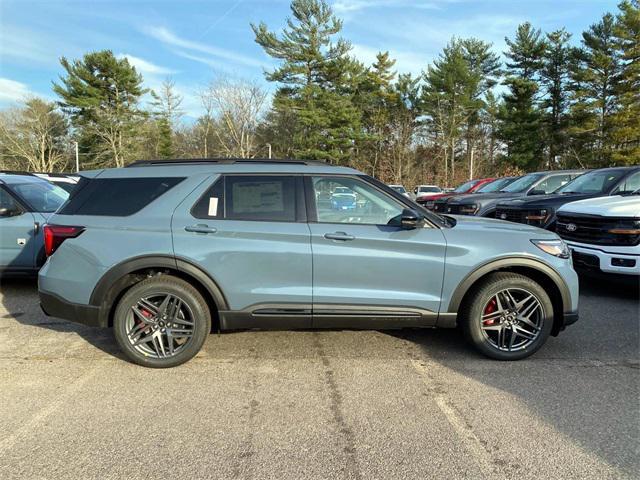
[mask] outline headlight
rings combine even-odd
[[[570,257],[570,251],[566,243],[563,240],[559,239],[557,240],[531,240],[532,243],[545,252],[551,255],[561,258],[566,259]]]
[[[479,207],[477,204],[469,204],[467,205],[462,205],[460,208],[460,212],[464,214],[469,214],[473,215],[474,214],[478,211]]]

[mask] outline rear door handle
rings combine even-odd
[[[355,236],[346,234],[345,232],[337,232],[333,233],[325,233],[324,238],[332,240],[348,241],[356,239],[355,238]]]
[[[198,225],[188,226],[185,227],[185,231],[189,232],[198,233],[208,234],[209,233],[216,233],[217,229],[213,227],[208,227],[207,225],[201,224],[196,224]]]

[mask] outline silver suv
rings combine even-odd
[[[555,233],[532,227],[485,218],[441,216],[428,212],[384,184],[353,169],[300,161],[183,161],[139,162],[127,168],[83,172],[78,187],[44,228],[47,260],[39,275],[40,304],[47,314],[94,326],[112,327],[119,345],[131,361],[150,367],[168,367],[184,363],[199,351],[212,328],[218,330],[244,329],[453,327],[460,326],[466,338],[483,354],[501,360],[521,359],[537,351],[547,339],[577,320],[578,283],[566,245]],[[336,197],[348,193],[351,200],[336,202]]]

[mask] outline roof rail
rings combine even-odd
[[[34,176],[34,173],[25,171],[9,170],[1,170],[0,168],[0,174],[19,175],[25,175]]]
[[[326,165],[326,163],[321,161],[307,160],[285,159],[246,158],[198,158],[196,159],[191,159],[143,160],[134,162],[126,166],[126,168],[135,167],[163,166],[180,165],[211,164],[234,164],[239,163],[262,164],[288,164],[311,165]]]

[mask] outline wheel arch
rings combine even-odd
[[[511,257],[491,261],[480,266],[466,276],[456,289],[450,300],[447,312],[456,314],[466,297],[480,281],[488,275],[497,272],[510,272],[519,273],[533,279],[543,287],[550,297],[554,308],[554,326],[551,335],[557,335],[564,325],[564,314],[571,311],[571,299],[568,287],[560,275],[550,266],[538,260],[519,257]]]
[[[90,305],[100,307],[99,324],[104,327],[112,326],[113,314],[120,299],[130,287],[147,277],[158,274],[170,274],[187,281],[199,290],[211,308],[213,325],[217,328],[218,324],[217,312],[221,310],[228,310],[228,303],[221,289],[215,280],[199,267],[187,260],[167,255],[149,255],[129,259],[114,266],[103,275],[95,286],[90,298]]]

